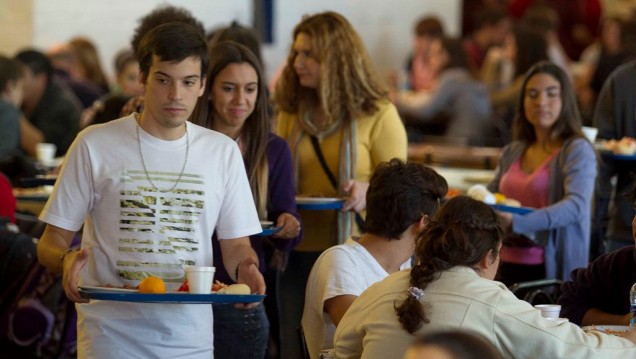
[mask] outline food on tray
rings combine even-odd
[[[606,334],[614,335],[618,335],[620,336],[629,331],[630,329],[628,326],[610,325],[607,326],[603,325],[596,326],[592,325],[593,326],[587,326],[582,328],[585,330],[593,330],[605,333]]]
[[[228,294],[243,295],[247,295],[251,294],[251,289],[245,284],[233,284],[222,288],[217,292],[220,294]]]
[[[151,276],[142,280],[139,285],[139,293],[154,294],[159,294],[166,293],[166,287],[165,282],[160,278]]]
[[[485,186],[480,184],[477,184],[470,187],[467,191],[467,195],[472,198],[477,200],[482,201],[487,204],[496,204],[495,195],[488,190]]]
[[[521,203],[517,200],[510,198],[505,198],[505,199],[500,202],[502,203],[497,203],[510,207],[521,207]]]
[[[460,190],[456,188],[449,188],[447,194],[446,193],[446,198],[449,199],[456,196],[461,194],[461,190]]]
[[[187,279],[180,285],[180,287],[176,290],[179,292],[189,292],[189,285]]]
[[[220,280],[215,280],[215,281],[212,286],[211,291],[214,293],[218,292],[222,289],[228,287],[228,285],[219,281]],[[179,292],[189,292],[189,287],[187,279],[186,279],[177,290]]]
[[[212,290],[213,292],[217,292],[224,288],[228,286],[228,285],[224,283],[219,281],[220,280],[215,280],[212,286]]]
[[[613,152],[616,154],[627,155],[634,155],[636,152],[636,139],[629,137],[624,137],[618,141],[613,139],[608,141],[604,143],[604,148]]]
[[[521,207],[521,203],[517,200],[510,198],[506,197],[504,194],[497,192],[493,194],[495,195],[496,204],[503,205],[511,207]]]
[[[502,205],[510,207],[521,207],[521,203],[517,200],[511,198],[507,198],[504,194],[498,192],[496,193],[491,193],[485,186],[480,184],[476,184],[469,188],[467,192],[467,195],[474,199],[482,201],[485,203],[493,205],[495,204]]]
[[[607,334],[615,335],[619,335],[625,333],[625,331],[623,330],[614,330],[609,328],[605,328],[601,330],[599,330]]]

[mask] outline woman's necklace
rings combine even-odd
[[[189,154],[189,135],[187,127],[187,124],[185,124],[186,128],[186,150],[185,159],[180,173],[178,178],[175,183],[171,188],[167,190],[163,189],[159,189],[154,183],[151,178],[148,172],[144,159],[142,151],[139,130],[140,125],[138,115],[135,115],[136,123],[136,132],[139,150],[140,155],[145,175],[147,179],[154,189],[162,193],[172,192],[177,186],[180,182],[184,173],[186,165],[188,160]]]

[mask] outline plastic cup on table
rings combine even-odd
[[[561,309],[561,305],[555,304],[539,304],[534,306],[535,308],[540,310],[541,311],[541,315],[545,318],[550,318],[554,319],[559,318],[560,313]]]
[[[210,294],[212,290],[212,285],[214,277],[215,271],[215,267],[197,266],[190,266],[185,268],[186,276],[188,282],[189,292],[193,294]]]
[[[594,127],[583,126],[582,129],[582,131],[586,138],[592,143],[594,143],[596,139],[598,133],[598,129]]]
[[[37,160],[41,163],[45,165],[51,165],[55,157],[57,148],[55,144],[49,143],[38,143],[36,146],[36,154]]]

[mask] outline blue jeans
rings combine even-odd
[[[252,358],[257,359],[262,359],[264,358],[269,336],[269,324],[263,304],[248,310],[235,308],[233,304],[213,304],[214,314],[214,355],[215,359],[223,359],[227,358],[242,359]]]

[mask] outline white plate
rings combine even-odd
[[[594,325],[592,326],[584,326],[582,329],[587,331],[592,330],[603,332],[607,334],[615,334],[611,332],[626,332],[630,330],[630,326],[620,325]],[[608,333],[607,331],[612,331],[610,332]]]
[[[261,227],[266,228],[273,226],[274,223],[271,221],[266,221],[262,220],[260,221]]]
[[[343,198],[321,197],[296,197],[295,199],[297,204],[313,204],[328,203],[344,201],[344,199]]]
[[[92,286],[91,286],[80,286],[80,288],[86,291],[99,292],[109,293],[110,292],[121,292],[136,293],[139,291],[136,289],[131,289],[115,287]]]

